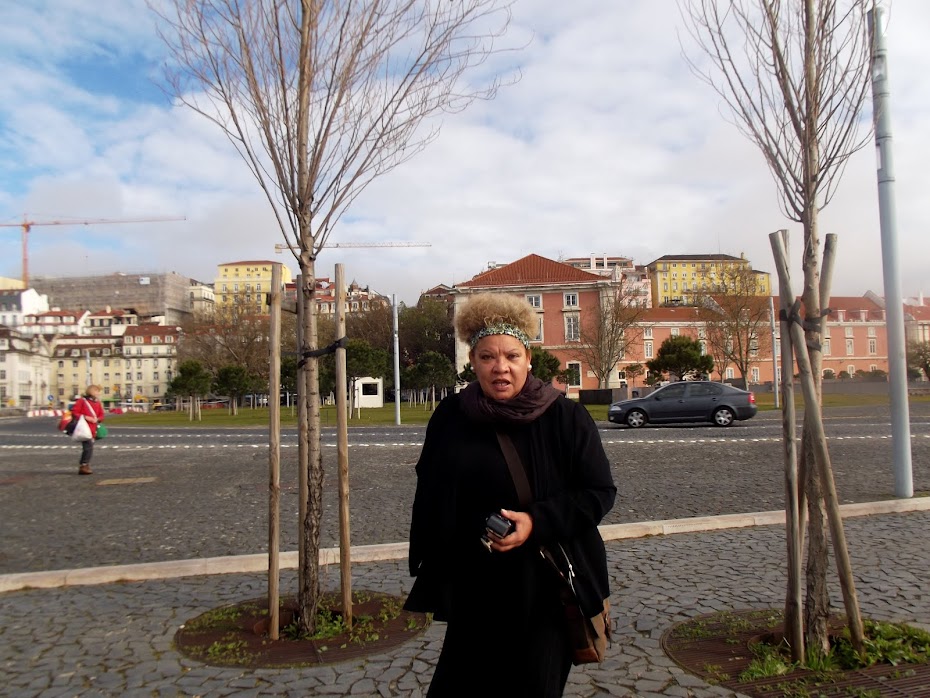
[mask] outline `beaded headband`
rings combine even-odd
[[[505,323],[496,323],[481,328],[473,335],[469,341],[470,348],[473,350],[479,340],[485,337],[495,335],[508,335],[518,339],[528,350],[530,347],[530,340],[527,334],[519,328],[513,325]]]

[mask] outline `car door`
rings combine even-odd
[[[724,389],[719,384],[699,382],[701,383],[689,383],[684,401],[684,409],[689,419],[698,420],[710,419],[720,401]]]
[[[658,422],[665,421],[676,421],[682,419],[684,407],[685,384],[680,382],[671,384],[654,393],[650,402],[648,418],[652,421]]]

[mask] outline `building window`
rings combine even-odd
[[[730,367],[728,367],[725,372],[726,379],[731,380],[735,378],[735,373],[734,368]]]
[[[679,336],[680,334],[680,328],[676,327],[672,327],[670,331],[671,336]]]
[[[868,346],[869,354],[873,355],[877,354],[877,340],[874,338],[869,338],[868,342]]]
[[[854,328],[851,326],[847,326],[844,328],[845,336],[846,337],[853,337],[854,335]]]
[[[653,341],[644,341],[644,356],[647,360],[653,358]]]
[[[533,338],[531,338],[532,341],[536,341],[540,342],[543,341],[543,330],[544,324],[542,314],[538,318],[538,328],[537,335]]]
[[[653,328],[651,327],[647,327],[643,328],[643,337],[646,339],[651,339],[653,336]]]
[[[569,387],[581,387],[581,366],[580,362],[568,362],[566,366],[567,379]]]
[[[760,371],[758,367],[752,367],[751,372],[751,381],[754,383],[759,383],[760,379]]]
[[[854,339],[846,339],[846,356],[854,355]]]
[[[565,316],[565,341],[579,341],[580,335],[579,319],[578,315],[571,314]]]
[[[542,307],[541,299],[541,295],[535,294],[530,295],[526,295],[526,299],[531,306],[538,309]]]
[[[578,298],[577,293],[564,293],[563,295],[564,307],[578,307]]]
[[[823,355],[827,356],[831,355],[831,341],[829,337],[828,337],[823,340]]]
[[[856,370],[854,365],[851,364],[847,366],[847,373],[849,377],[854,377],[856,373]]]
[[[876,337],[876,327],[874,326],[869,326],[867,329],[867,336],[870,337]]]

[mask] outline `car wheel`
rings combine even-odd
[[[735,418],[734,414],[730,408],[726,407],[721,407],[716,410],[713,415],[713,421],[718,426],[724,427],[729,426],[734,422]]]
[[[632,428],[638,428],[644,426],[647,420],[645,413],[640,410],[632,410],[627,415],[625,420],[627,425]]]

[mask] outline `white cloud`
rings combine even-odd
[[[324,250],[317,273],[332,276],[334,263],[345,263],[347,276],[411,304],[419,292],[440,283],[464,282],[491,261],[505,262],[533,252],[553,258],[605,253],[629,255],[642,264],[668,253],[744,252],[757,268],[775,272],[767,234],[784,226],[792,231],[795,278],[799,278],[800,228],[780,215],[773,182],[759,152],[722,117],[719,97],[688,72],[676,36],[678,16],[673,0],[627,2],[526,0],[516,3],[510,46],[534,37],[522,52],[497,56],[494,65],[520,64],[522,79],[491,100],[444,118],[441,136],[422,154],[372,184],[335,229],[331,242],[426,241],[432,246]],[[0,154],[7,176],[0,198],[0,219],[12,224],[26,215],[121,219],[186,215],[187,221],[90,226],[69,230],[35,227],[30,238],[31,274],[163,270],[211,281],[218,263],[240,259],[278,259],[297,269],[290,256],[274,254],[274,245],[283,241],[265,198],[245,165],[213,124],[184,108],[71,79],[67,60],[98,61],[106,71],[125,57],[125,65],[138,65],[141,83],[164,56],[142,0],[87,4],[78,0],[50,0],[0,11],[0,67],[8,78],[0,89]],[[922,29],[930,24],[930,6],[918,0],[896,0],[888,24],[897,185],[899,260],[905,295],[930,289],[921,254],[930,213],[922,202],[922,159],[927,150],[930,95],[922,86],[930,65]],[[871,143],[851,161],[836,199],[823,213],[821,230],[840,235],[834,293],[851,295],[883,290],[874,155]],[[0,228],[0,275],[19,275],[19,230]]]

